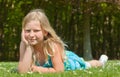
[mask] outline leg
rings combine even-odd
[[[90,60],[92,61],[87,61],[91,66],[92,67],[99,67],[103,65],[99,60]]]
[[[108,59],[109,58],[105,55],[101,55],[99,60],[92,60],[87,62],[89,65],[89,67],[97,67],[104,66]]]

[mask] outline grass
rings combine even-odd
[[[27,74],[21,74],[13,72],[13,70],[11,73],[11,70],[17,67],[17,62],[0,62],[0,77],[120,77],[120,61],[118,60],[111,60],[113,61],[108,61],[105,67],[103,68],[98,67],[100,68],[92,68],[84,70],[67,71],[60,73],[53,73],[41,74],[37,73],[29,74],[31,73]]]

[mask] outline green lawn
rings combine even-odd
[[[27,74],[21,74],[15,73],[12,71],[11,73],[11,69],[13,69],[17,67],[17,62],[0,62],[0,77],[120,77],[120,61],[116,60],[111,60],[113,61],[108,61],[105,67],[103,68],[98,67],[100,68],[93,68],[85,70],[68,71],[66,71],[62,73],[55,73],[41,74],[37,73],[29,74],[31,73]]]

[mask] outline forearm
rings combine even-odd
[[[58,72],[53,68],[48,68],[42,67],[38,67],[38,72],[41,73],[51,73]]]
[[[64,70],[63,68],[62,70],[60,69],[50,68],[37,66],[33,66],[32,69],[33,72],[46,73],[50,73],[59,72],[63,72]]]
[[[19,60],[22,60],[24,55],[25,51],[26,48],[24,47],[26,47],[24,42],[22,40],[20,43],[20,51],[19,49],[20,53],[20,57]]]
[[[24,55],[22,59],[22,60],[19,61],[18,68],[19,73],[24,73],[28,72],[32,62],[32,50],[30,46],[27,46],[25,52],[24,51]]]

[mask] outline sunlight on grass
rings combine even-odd
[[[98,68],[94,68],[83,70],[68,71],[67,71],[60,73],[54,73],[40,74],[36,73],[30,74],[31,73],[27,74],[20,74],[16,72],[15,71],[15,70],[17,66],[17,62],[0,62],[0,71],[1,69],[0,73],[0,77],[120,77],[120,61],[116,60],[117,61],[108,61],[108,62],[105,67],[101,68],[100,67]]]

